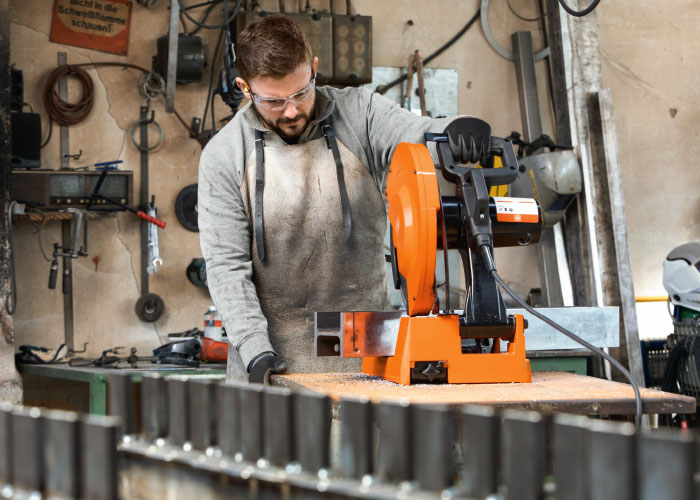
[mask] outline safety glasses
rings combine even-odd
[[[296,106],[297,106],[308,100],[311,96],[315,87],[315,73],[313,73],[309,84],[301,90],[290,96],[285,98],[269,98],[261,97],[252,92],[246,81],[244,91],[250,95],[251,97],[261,108],[272,111],[279,111],[284,109],[289,101]]]

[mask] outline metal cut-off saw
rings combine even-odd
[[[456,186],[456,196],[441,196],[434,163],[426,145],[402,143],[397,146],[390,165],[387,188],[391,229],[391,255],[394,285],[401,290],[406,311],[316,312],[316,356],[363,357],[362,372],[405,385],[415,382],[483,383],[531,382],[530,364],[525,355],[524,330],[527,326],[522,315],[508,315],[493,272],[493,247],[527,245],[539,241],[542,222],[541,207],[535,199],[524,198],[490,197],[489,190],[492,186],[507,185],[515,180],[519,166],[510,140],[491,136],[490,126],[484,121],[471,117],[462,117],[452,122],[442,134],[426,134],[426,142],[435,141],[441,175]],[[463,312],[449,309],[449,269],[446,249],[458,249],[462,260],[467,293]],[[437,285],[435,275],[438,248],[445,253],[445,283]],[[456,164],[449,142],[460,145],[471,163],[482,167]],[[437,286],[445,286],[445,304],[439,304]],[[492,168],[494,157],[500,157],[502,167]]]

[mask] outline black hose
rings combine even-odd
[[[601,0],[593,0],[591,4],[586,8],[580,11],[576,11],[572,9],[566,4],[564,0],[559,0],[559,2],[562,7],[566,12],[575,17],[583,17],[591,12],[597,7]]]
[[[180,7],[181,12],[183,12],[186,18],[200,28],[211,29],[219,29],[225,27],[234,20],[240,9],[241,5],[241,0],[237,0],[234,10],[233,14],[228,18],[225,17],[228,12],[224,13],[224,19],[225,19],[224,23],[216,25],[208,25],[201,23],[193,18],[190,14],[187,13],[187,9],[182,4],[182,0],[178,0]]]
[[[425,66],[454,44],[457,40],[462,37],[480,17],[480,8],[463,28],[441,47],[423,60],[423,65]],[[407,76],[406,73],[400,77],[384,85],[379,86],[374,90],[378,93],[383,95],[391,88],[401,83],[406,80]]]
[[[538,312],[517,295],[501,278],[493,265],[493,258],[491,254],[491,248],[487,245],[481,247],[481,253],[489,272],[500,286],[512,297],[515,302],[531,314],[562,333],[571,339],[610,362],[631,384],[635,394],[636,403],[635,418],[635,423],[638,430],[641,428],[642,406],[642,400],[638,385],[628,370],[614,358],[599,348],[591,344],[549,318]]]

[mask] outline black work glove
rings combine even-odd
[[[456,163],[460,164],[477,163],[484,162],[489,158],[490,146],[491,129],[489,124],[480,119],[472,117],[460,117],[449,123],[444,132],[448,137],[450,147]]]
[[[254,358],[250,363],[248,368],[249,376],[249,382],[254,383],[261,383],[269,385],[270,381],[270,375],[275,374],[281,374],[286,372],[287,368],[286,364],[283,359],[278,356],[273,352],[263,352]]]

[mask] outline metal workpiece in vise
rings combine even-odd
[[[524,330],[526,326],[522,315],[508,315],[497,283],[491,273],[495,268],[493,247],[528,245],[539,241],[542,224],[540,204],[533,198],[491,197],[488,192],[491,187],[509,184],[515,180],[519,167],[512,143],[507,139],[491,136],[490,126],[484,121],[468,116],[452,121],[442,134],[426,134],[426,141],[435,141],[441,174],[448,182],[456,185],[456,196],[441,196],[433,160],[425,145],[402,143],[395,150],[388,175],[387,192],[391,230],[391,260],[395,287],[400,290],[407,310],[403,313],[385,311],[372,312],[316,313],[317,354],[363,357],[362,372],[407,385],[414,381],[441,381],[456,383],[531,382],[530,364],[525,355]],[[463,311],[459,314],[449,308],[449,282],[448,249],[458,250],[463,262],[467,292]],[[442,249],[445,257],[445,304],[439,304],[435,274],[437,249]],[[318,345],[329,338],[329,330],[335,331],[337,345],[330,349]],[[502,167],[492,168],[494,156],[501,159]],[[458,152],[463,164],[457,163],[454,152]],[[502,352],[501,342],[507,342],[507,349]]]

